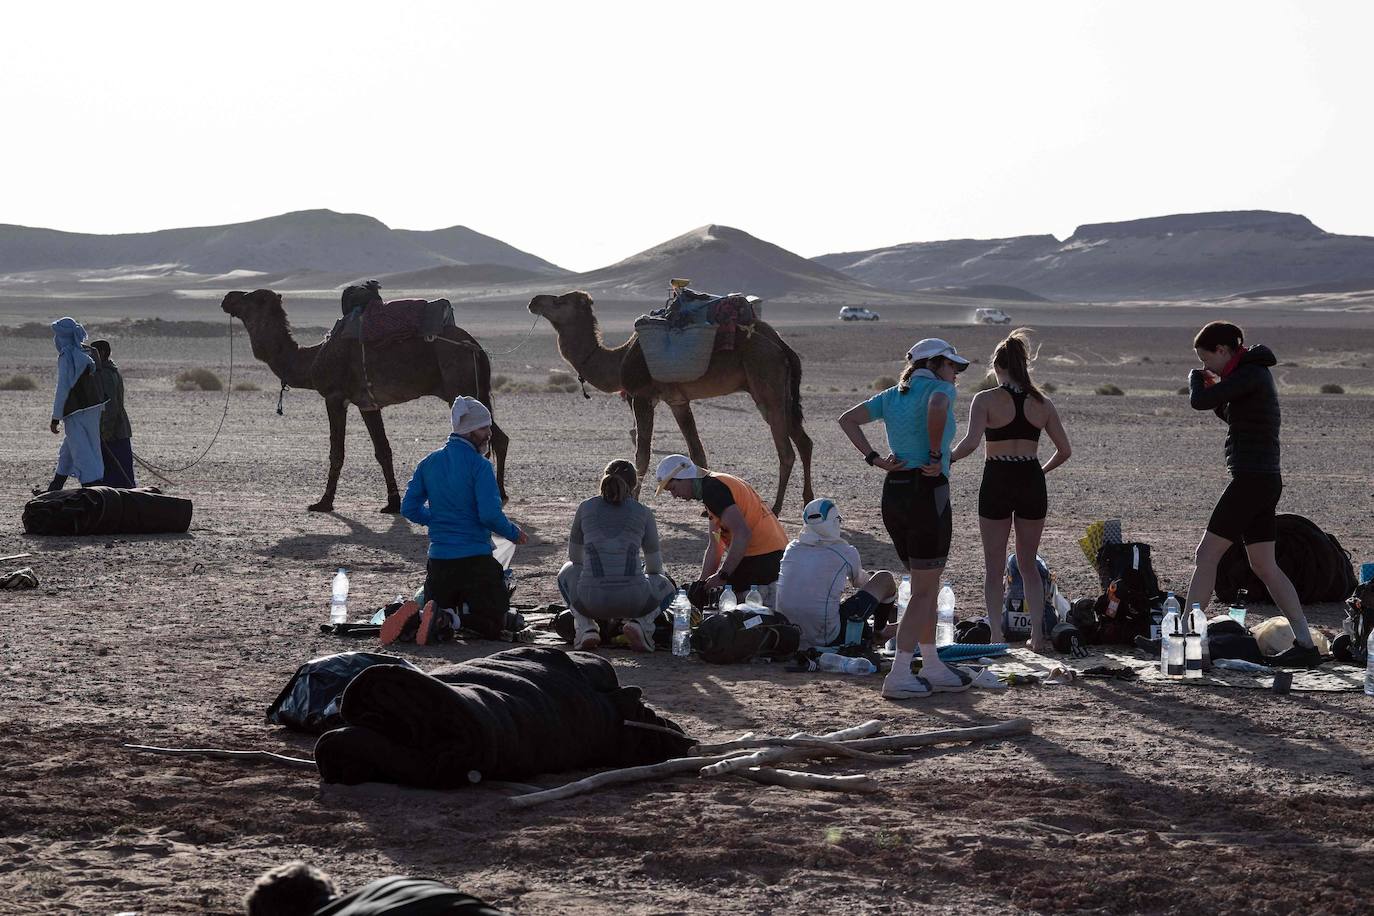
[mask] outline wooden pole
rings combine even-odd
[[[161,755],[186,757],[193,756],[222,759],[250,759],[261,760],[295,768],[303,768],[316,769],[314,760],[289,756],[261,750],[237,750],[206,748],[171,748],[130,744],[123,744],[124,748],[134,751]]]
[[[737,774],[760,783],[795,789],[869,793],[880,791],[880,785],[868,775],[830,775],[754,766]]]

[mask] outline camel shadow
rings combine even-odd
[[[424,557],[427,538],[423,530],[416,530],[401,515],[392,515],[386,529],[379,531],[367,524],[343,514],[335,512],[319,516],[324,519],[343,522],[347,530],[334,533],[309,532],[284,537],[258,551],[261,556],[282,559],[321,560],[339,549],[351,546],[369,548],[409,558]]]

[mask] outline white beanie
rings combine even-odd
[[[655,493],[662,493],[667,486],[668,482],[674,479],[694,479],[700,476],[699,470],[692,460],[686,456],[679,454],[674,454],[665,457],[658,465],[655,474],[658,485]]]
[[[453,401],[451,415],[453,432],[460,435],[464,435],[492,424],[492,417],[488,408],[479,401],[469,396],[460,396]]]

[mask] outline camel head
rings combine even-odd
[[[221,303],[222,311],[247,323],[256,318],[270,316],[285,318],[281,295],[269,289],[259,289],[251,292],[233,291],[226,294]]]
[[[534,296],[527,307],[532,314],[546,318],[557,328],[589,321],[594,321],[593,300],[586,291],[569,291],[559,296],[545,294]]]

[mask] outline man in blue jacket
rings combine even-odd
[[[460,612],[462,626],[488,639],[499,639],[510,603],[501,565],[492,555],[491,535],[495,533],[518,544],[527,544],[527,536],[503,514],[500,493],[492,466],[485,456],[490,444],[492,416],[485,404],[465,395],[454,400],[451,414],[453,431],[444,446],[420,460],[400,505],[402,515],[413,523],[429,527],[430,542],[424,591],[427,602],[416,641],[425,642],[437,611],[447,607]]]

